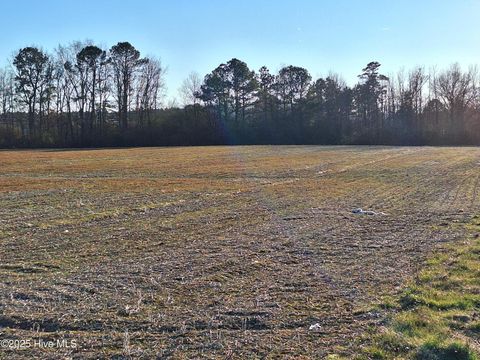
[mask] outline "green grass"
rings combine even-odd
[[[388,299],[386,308],[394,308],[393,315],[386,325],[376,329],[376,333],[360,358],[375,359],[460,360],[474,360],[479,359],[480,322],[477,317],[480,307],[480,226],[480,220],[477,215],[466,227],[468,239],[461,243],[456,243],[446,247],[445,251],[430,258],[416,280],[412,282],[398,299],[396,306],[392,306],[392,300]]]

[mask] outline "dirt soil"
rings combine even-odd
[[[360,334],[382,322],[384,313],[371,309],[383,296],[399,294],[403,285],[417,273],[425,257],[443,243],[455,241],[461,234],[447,225],[464,221],[479,212],[480,148],[267,146],[235,147],[145,148],[141,149],[0,151],[0,339],[76,340],[77,348],[29,346],[23,349],[0,348],[0,359],[59,358],[168,358],[179,359],[206,358],[321,358],[334,352],[350,356],[358,352]],[[353,214],[355,208],[376,211],[377,215]]]

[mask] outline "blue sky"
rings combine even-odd
[[[98,44],[109,47],[119,41],[129,41],[145,55],[157,55],[168,68],[166,79],[169,97],[175,96],[182,81],[191,71],[196,71],[203,76],[221,63],[235,57],[245,61],[254,70],[265,64],[274,72],[286,64],[305,66],[315,78],[326,74],[331,70],[340,73],[351,85],[363,66],[371,60],[381,61],[384,74],[389,74],[403,67],[409,68],[419,64],[444,66],[457,61],[466,66],[480,62],[480,0],[363,0],[244,0],[240,1],[216,0],[139,0],[135,1],[107,0],[48,0],[40,1],[28,0],[18,1],[2,0],[0,10],[0,62],[6,62],[17,48],[34,44],[50,50],[60,44],[67,44],[74,40],[92,39]]]

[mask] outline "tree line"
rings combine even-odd
[[[120,42],[107,50],[90,42],[75,42],[67,46],[58,46],[51,55],[34,46],[22,48],[14,55],[11,66],[0,71],[0,147],[61,147],[248,144],[379,144],[412,145],[480,145],[480,79],[474,66],[465,71],[457,63],[441,71],[419,67],[388,76],[382,73],[380,63],[372,61],[360,71],[357,84],[350,88],[336,73],[314,80],[307,69],[291,65],[282,67],[276,74],[264,66],[255,71],[244,62],[235,58],[218,66],[203,78],[193,72],[186,78],[180,90],[184,106],[163,106],[165,72],[160,61],[153,57],[143,57],[130,42]]]

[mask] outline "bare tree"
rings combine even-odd
[[[470,68],[467,72],[463,72],[458,63],[453,65],[438,76],[435,88],[440,100],[448,110],[449,114],[449,132],[458,138],[465,135],[465,114],[468,107],[473,104],[477,93],[475,86],[476,69]]]
[[[199,98],[201,91],[202,80],[200,76],[197,72],[191,72],[188,76],[183,82],[179,89],[179,93],[181,97],[184,106],[191,105],[196,105],[200,101]]]
[[[0,70],[0,118],[4,124],[13,130],[14,126],[14,118],[11,113],[15,110],[15,95],[14,74],[11,69],[5,68]]]
[[[136,98],[136,109],[139,113],[139,117],[140,125],[143,126],[146,117],[149,127],[151,124],[151,113],[158,109],[163,94],[164,84],[164,70],[161,64],[160,60],[150,57],[151,58],[146,58],[140,69],[137,81]]]

